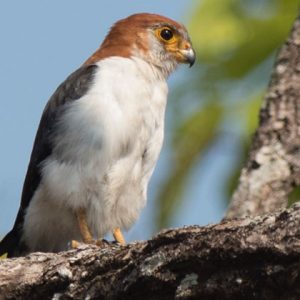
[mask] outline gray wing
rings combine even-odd
[[[24,213],[41,181],[41,164],[52,152],[51,136],[53,132],[56,122],[63,112],[66,104],[81,98],[89,90],[98,66],[94,65],[88,65],[80,68],[69,76],[57,89],[48,102],[43,112],[35,139],[27,172],[23,187],[20,207],[18,213],[13,229],[7,234],[0,244],[0,256],[4,253],[8,253],[9,258],[17,253],[21,253],[23,249],[15,249],[18,248],[23,247],[20,243],[21,232],[22,230],[24,218]]]

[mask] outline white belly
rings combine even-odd
[[[82,240],[74,212],[79,208],[85,208],[87,212],[88,224],[95,238],[102,238],[104,234],[112,231],[117,227],[128,229],[137,218],[146,201],[147,186],[162,145],[163,135],[163,124],[167,90],[165,82],[157,82],[150,87],[135,74],[129,79],[130,69],[126,64],[124,69],[131,88],[122,86],[122,81],[115,78],[107,78],[105,68],[96,77],[94,86],[87,95],[73,104],[64,116],[60,133],[56,137],[56,146],[53,153],[43,164],[43,171],[42,182],[33,197],[27,210],[24,223],[24,240],[31,251],[39,250],[44,251],[58,251],[66,249],[67,243],[73,239]],[[118,98],[111,97],[116,91],[107,91],[107,87],[116,83],[122,92],[122,96]],[[147,88],[135,91],[134,86],[139,87],[145,83]],[[109,71],[114,67],[116,59],[111,62]],[[122,71],[117,73],[122,77]]]
[[[67,187],[65,191],[53,190],[46,184],[42,184],[34,196],[26,213],[24,231],[24,237],[29,243],[31,251],[51,251],[55,252],[65,250],[69,241],[74,240],[82,241],[78,225],[75,215],[75,212],[78,207],[85,207],[87,214],[88,224],[95,239],[100,239],[107,233],[111,232],[117,227],[128,229],[135,221],[138,217],[141,209],[145,206],[146,198],[147,186],[153,167],[147,170],[143,167],[144,163],[141,153],[140,157],[127,157],[121,158],[112,165],[108,172],[101,177],[94,173],[95,177],[81,177],[82,173],[75,167],[67,167],[70,173],[71,181],[74,182],[74,177],[78,178],[78,183],[70,194]],[[66,187],[70,184],[65,181]],[[79,181],[85,182],[83,185]]]

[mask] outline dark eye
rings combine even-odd
[[[169,29],[166,28],[162,30],[160,34],[163,39],[167,41],[171,39],[172,39],[173,35],[173,32]]]

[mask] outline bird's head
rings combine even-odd
[[[152,65],[162,70],[164,74],[169,75],[176,67],[180,63],[186,63],[192,66],[195,61],[195,52],[192,46],[187,30],[183,25],[163,16],[146,13],[141,13],[132,15],[115,23],[112,27],[99,49],[86,61],[86,64],[94,63],[98,60],[113,56],[130,57],[137,57],[143,59]]]

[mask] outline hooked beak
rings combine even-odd
[[[190,48],[186,49],[180,51],[184,58],[185,58],[185,62],[189,64],[189,67],[192,67],[194,64],[196,59],[196,55],[194,50],[191,46]]]

